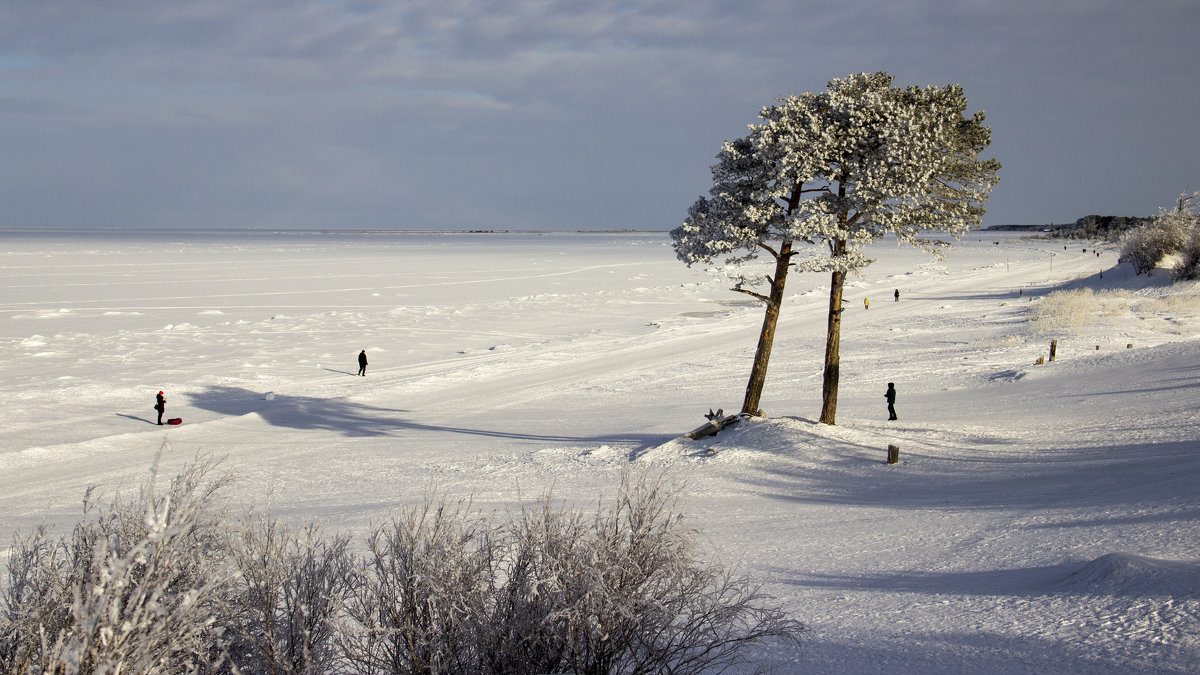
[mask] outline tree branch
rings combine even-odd
[[[769,297],[753,291],[737,287],[734,287],[730,290],[749,295],[765,303],[770,304],[771,301]]]
[[[777,261],[779,258],[779,253],[775,251],[772,247],[765,243],[761,241],[755,243],[758,247],[763,249],[770,253]]]

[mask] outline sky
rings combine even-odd
[[[1186,189],[1200,189],[1200,39],[1200,4],[1192,0],[851,0],[822,4],[803,0],[410,0],[194,0],[181,4],[142,0],[5,0],[0,12],[0,227],[482,229],[671,229],[681,222],[689,205],[712,186],[709,168],[723,141],[743,136],[761,109],[782,95],[823,90],[829,80],[859,72],[888,71],[900,86],[962,84],[972,111],[984,110],[993,135],[987,155],[1004,164],[984,225],[1063,223],[1088,215],[1152,215]]]

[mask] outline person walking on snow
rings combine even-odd
[[[366,368],[368,364],[367,358],[364,348],[358,356],[359,369],[357,374],[361,376],[365,376]]]
[[[865,297],[864,298],[864,309],[869,309],[869,298]]]
[[[158,414],[157,425],[163,425],[162,417],[165,411],[165,399],[163,391],[159,391],[156,397],[156,403],[154,407]]]
[[[889,420],[897,420],[898,418],[896,414],[894,405],[896,398],[896,392],[894,383],[889,382],[887,390],[885,394],[885,398],[888,404]]]
[[[894,293],[894,298],[897,303],[899,301],[900,293],[898,289],[896,289]]]

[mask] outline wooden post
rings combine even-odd
[[[1131,349],[1133,348],[1133,344],[1131,343],[1127,343],[1127,349]]]
[[[1056,357],[1057,343],[1057,339],[1053,339],[1050,346],[1049,357],[1049,361],[1051,362],[1055,361]]]
[[[887,464],[897,464],[899,460],[899,446],[889,444],[887,451],[888,452],[887,459]]]

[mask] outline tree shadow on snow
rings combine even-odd
[[[915,295],[909,298],[930,301],[993,301],[1016,300],[1027,301],[1047,295],[1054,292],[1084,289],[1090,289],[1094,291],[1134,291],[1147,289],[1168,287],[1172,285],[1170,272],[1163,269],[1157,269],[1150,274],[1136,275],[1129,264],[1123,263],[1115,266],[1109,266],[1098,272],[1087,276],[1057,281],[1033,282],[1008,289],[1001,289],[991,292],[981,292],[971,291],[958,294],[933,295]]]
[[[187,395],[191,406],[228,416],[257,414],[270,425],[295,429],[332,431],[347,436],[397,436],[407,432],[419,431],[461,434],[484,437],[559,443],[612,443],[649,445],[662,442],[662,436],[641,434],[619,434],[591,437],[534,434],[505,430],[494,430],[420,423],[405,415],[411,411],[365,405],[346,400],[274,394],[269,401],[265,394],[238,387],[216,386]]]
[[[1007,456],[973,452],[957,457],[939,450],[933,453],[901,450],[899,465],[887,466],[883,446],[866,448],[845,442],[842,451],[829,454],[814,462],[790,466],[780,465],[738,475],[735,480],[754,487],[762,495],[795,503],[863,505],[892,508],[968,510],[1011,509],[1039,512],[1045,509],[1064,509],[1063,518],[1054,520],[1054,527],[1095,526],[1098,519],[1110,525],[1122,522],[1128,514],[1122,507],[1155,503],[1164,507],[1159,513],[1139,514],[1139,521],[1148,524],[1200,519],[1200,506],[1183,499],[1194,491],[1193,478],[1200,470],[1200,459],[1193,442],[1178,441],[1064,449],[1047,449],[1046,456]],[[1081,508],[1102,509],[1105,515],[1073,520],[1069,514]]]

